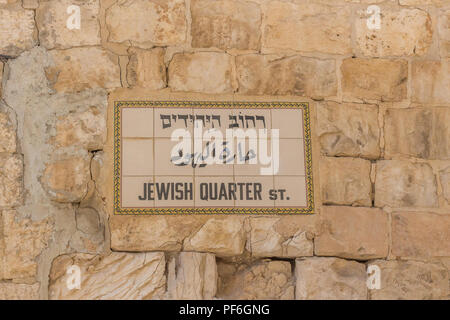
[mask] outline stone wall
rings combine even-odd
[[[450,1],[444,0],[26,0],[0,0],[0,299],[303,299],[449,299],[450,232]],[[291,99],[309,102],[316,113],[313,122],[316,139],[314,163],[321,201],[317,214],[307,216],[112,216],[111,116],[107,104],[118,95],[139,95],[181,98],[200,96],[204,99],[266,100]],[[374,264],[381,270],[381,290],[366,287],[366,268]],[[372,30],[367,27],[367,6],[377,4],[381,10],[381,28]],[[81,7],[81,29],[69,29],[66,25],[69,5]],[[81,269],[81,288],[69,291],[67,269],[74,265]]]

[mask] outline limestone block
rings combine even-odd
[[[438,29],[440,38],[440,42],[439,42],[441,54],[441,58],[450,58],[450,10],[447,10],[442,12],[439,17],[439,24]]]
[[[450,102],[450,90],[448,89],[450,86],[450,59],[446,59],[439,61],[412,61],[412,101],[420,103],[433,103],[437,104],[442,103],[444,104]]]
[[[0,283],[0,300],[39,300],[39,284],[37,283],[31,285],[29,284],[5,283]]]
[[[0,30],[3,30],[0,33],[0,54],[13,57],[17,56],[24,51],[29,50],[37,44],[37,31],[35,27],[34,12],[31,10],[25,10],[19,4],[13,7],[3,8],[0,7]]]
[[[129,48],[130,60],[127,66],[127,81],[130,86],[134,87],[134,86],[146,88],[153,90],[157,90],[166,87],[166,69],[164,63],[164,49],[160,48],[156,48],[149,50],[143,50],[136,48]]]
[[[443,191],[443,195],[449,205],[450,203],[450,166],[446,167],[439,171],[440,182],[442,186]]]
[[[16,152],[17,145],[16,138],[16,133],[15,126],[11,118],[9,113],[4,106],[0,104],[0,153],[12,153]],[[0,73],[0,82],[1,80],[1,71]],[[0,67],[1,69],[1,64]]]
[[[12,154],[0,153],[0,207],[11,207],[20,205],[22,201],[23,181],[22,183],[23,175],[23,160],[21,155],[16,154]]]

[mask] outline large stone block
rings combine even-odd
[[[385,158],[406,157],[413,157],[427,159],[431,159],[450,160],[450,125],[450,108],[444,107],[442,108],[420,108],[398,109],[388,109],[385,115]]]
[[[259,50],[260,44],[261,11],[259,5],[251,2],[222,0],[218,1],[200,0],[195,0],[191,2],[192,27],[191,25],[192,46],[198,48],[205,48],[214,47],[222,49],[229,49],[233,48],[243,50]]]
[[[373,208],[359,208],[339,206],[335,207],[322,207],[322,229],[315,239],[315,254],[321,256],[334,256],[351,259],[364,260],[387,257],[388,253],[389,223],[387,213],[379,209]]]
[[[366,274],[365,265],[357,262],[334,258],[325,258],[315,257],[313,258],[297,259],[295,263],[296,289],[295,296],[297,300],[363,300],[367,299]]]
[[[28,284],[6,283],[0,283],[0,300],[39,300],[39,287],[40,287],[38,283],[32,284]]]
[[[10,114],[4,106],[0,103],[0,153],[12,153],[16,152],[17,143],[16,138],[16,133],[15,126],[10,116]],[[0,82],[1,80],[1,71],[0,73]],[[1,70],[2,65],[0,65]],[[1,87],[1,81],[0,84]]]
[[[380,155],[380,148],[379,144],[380,136],[380,130],[378,124],[378,108],[376,105],[356,104],[348,103],[340,104],[332,102],[317,103],[317,132],[321,146],[322,152],[329,156],[339,156],[362,157],[372,159],[377,159]]]
[[[401,60],[369,59],[354,58],[344,59],[341,67],[342,77],[342,85],[343,95],[345,99],[350,99],[354,98],[366,100],[365,99],[387,101],[401,101],[407,97],[408,62]]]
[[[350,7],[340,6],[330,6],[312,3],[271,1],[263,6],[263,48],[284,50],[287,49],[306,52],[318,52],[336,54],[348,54],[352,52],[351,43],[351,11]]]
[[[127,68],[127,81],[130,86],[133,86],[147,88],[153,90],[157,90],[166,87],[166,68],[164,62],[164,49],[160,48],[156,48],[149,50],[144,50],[136,48],[129,48],[130,58]]]
[[[39,33],[40,44],[48,49],[65,49],[77,46],[83,46],[100,45],[101,41],[100,34],[100,24],[98,20],[99,16],[100,6],[99,0],[76,1],[70,0],[52,0],[48,1],[42,1],[36,12],[36,20]],[[68,8],[72,5],[77,5],[80,9],[80,29],[74,28],[70,23],[73,19],[71,19],[75,12],[68,13]]]
[[[448,167],[444,168],[439,172],[440,182],[442,186],[443,191],[443,195],[449,205],[450,205],[450,164]]]
[[[322,60],[311,58],[297,56],[280,59],[279,57],[264,55],[244,55],[236,57],[236,66],[239,85],[239,93],[259,95],[295,95],[313,97],[320,97],[335,96],[337,93],[337,80],[334,60]]]
[[[29,50],[37,44],[37,31],[35,27],[34,12],[31,10],[24,10],[18,3],[16,6],[9,8],[0,8],[0,33],[0,54],[13,57],[17,56],[24,51]]]
[[[412,61],[412,78],[411,82],[412,92],[412,100],[415,102],[422,103],[447,104],[450,100],[450,59],[438,61]]]
[[[23,161],[22,156],[16,154],[12,154],[0,153],[0,207],[11,207],[20,205],[22,202],[23,180]]]
[[[410,258],[423,258],[428,259],[438,257],[450,257],[450,215],[441,214],[414,212],[399,212],[392,215],[392,254],[399,257]]]
[[[426,163],[418,163],[400,160],[383,160],[377,162],[375,189],[375,205],[378,207],[388,206],[393,207],[438,207],[436,179],[431,167]]]
[[[145,300],[162,298],[165,292],[166,281],[165,270],[165,260],[164,253],[154,252],[156,253],[112,253],[106,256],[98,256],[86,254],[76,254],[59,256],[53,262],[50,274],[49,298],[54,300]],[[80,289],[72,288],[67,286],[74,271],[68,272],[69,268],[78,268],[81,273]]]
[[[440,48],[441,58],[446,58],[444,57],[450,58],[450,10],[447,10],[442,12],[439,17],[439,24],[438,28],[439,32],[440,40],[439,44]]]

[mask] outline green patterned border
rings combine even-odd
[[[118,101],[114,103],[114,214],[119,215],[175,215],[198,214],[226,214],[279,215],[313,214],[315,209],[312,158],[312,140],[311,133],[309,104],[305,102],[300,103],[294,102],[226,102],[204,101]],[[120,198],[121,186],[121,178],[120,174],[121,164],[121,109],[125,107],[139,107],[146,108],[153,107],[176,108],[188,107],[195,108],[226,108],[249,109],[253,108],[282,109],[299,108],[303,109],[304,121],[305,159],[307,187],[307,207],[261,208],[176,208],[121,208]]]

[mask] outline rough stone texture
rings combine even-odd
[[[2,90],[3,74],[4,64],[1,60],[0,63],[0,99],[2,95]]]
[[[70,0],[51,0],[49,1],[41,1],[41,4],[36,11],[36,20],[39,33],[40,44],[49,49],[59,48],[60,49],[66,49],[71,47],[80,46],[100,45],[101,41],[100,34],[100,25],[98,18],[100,8],[100,4],[99,0],[76,1]],[[80,6],[80,16],[81,18],[80,29],[69,29],[67,26],[67,21],[72,14],[67,13],[68,7],[72,5]]]
[[[18,55],[22,52],[30,49],[37,44],[37,33],[34,22],[34,12],[31,10],[24,10],[18,3],[16,6],[9,8],[0,8],[0,30],[3,30],[0,33],[0,54],[13,57]]]
[[[381,288],[377,290],[370,290],[370,298],[376,300],[409,300],[448,299],[448,295],[450,291],[448,270],[443,265],[435,263],[427,263],[416,261],[389,261],[377,260],[370,263],[370,265],[375,265],[379,267],[381,272]]]
[[[450,125],[450,108],[444,107],[440,108],[388,109],[385,115],[385,158],[406,157],[413,157],[427,159],[433,159],[450,160]]]
[[[39,4],[39,0],[22,0],[22,6],[26,9],[34,9],[38,8]]]
[[[450,86],[450,59],[437,61],[416,61],[412,62],[412,99],[414,102],[425,103],[448,103],[450,100],[450,90],[448,89]]]
[[[46,191],[49,198],[58,202],[79,202],[86,195],[87,191],[88,183],[90,179],[90,158],[86,157],[68,157],[70,158],[56,160],[46,166],[45,170],[41,179],[41,184]]]
[[[323,258],[315,257],[313,258],[297,259],[295,265],[296,287],[295,294],[296,300],[365,300],[367,297],[366,276],[365,265],[357,262],[334,258]]]
[[[239,266],[223,263],[218,263],[219,279],[219,287],[217,295],[218,299],[236,300],[234,299],[253,300],[278,299],[287,300],[292,300],[294,297],[294,286],[292,277],[291,264],[286,261],[277,261],[264,260],[255,262],[252,266],[240,265]]]
[[[160,46],[181,44],[185,41],[186,33],[186,9],[184,0],[172,0],[162,1],[154,0],[150,1],[146,0],[133,0],[129,1],[116,1],[106,12],[106,23],[109,33],[108,41],[121,43],[129,40],[134,45],[147,47],[152,45],[160,45]]]
[[[205,48],[214,47],[224,49],[258,50],[260,46],[261,11],[258,5],[254,3],[245,1],[229,1],[223,0],[217,1],[199,0],[195,0],[191,2],[192,27],[191,25],[192,46],[198,48]]]
[[[154,90],[160,89],[166,86],[166,69],[164,63],[164,49],[160,48],[156,48],[149,50],[143,50],[135,48],[129,48],[130,60],[127,66],[127,81],[130,86],[142,87]]]
[[[450,58],[450,10],[448,10],[444,12],[443,11],[439,18],[439,25],[438,29],[439,31],[440,39],[439,46],[440,44],[441,57],[446,58],[444,57]]]
[[[442,186],[443,191],[443,195],[449,205],[450,205],[450,166],[449,166],[444,169],[440,170],[439,176],[440,178],[440,182]]]
[[[19,205],[22,203],[23,177],[23,160],[21,156],[17,154],[10,154],[0,153],[0,207],[10,207]]]
[[[388,238],[389,228],[388,217],[386,213],[379,209],[373,208],[359,208],[338,206],[336,207],[322,207],[322,229],[315,239],[315,254],[321,256],[335,256],[345,258],[361,260],[366,260],[376,258],[382,258],[388,256]]]
[[[420,163],[398,160],[383,160],[377,162],[375,188],[375,206],[380,207],[386,206],[395,207],[438,207],[436,179],[429,164],[425,163]]]
[[[322,60],[311,58],[297,56],[281,59],[277,56],[263,55],[252,55],[237,56],[236,60],[236,66],[239,85],[239,93],[259,95],[293,95],[319,97],[335,96],[337,93],[337,81],[335,69],[335,62],[332,60]]]
[[[62,92],[71,93],[94,88],[108,88],[121,87],[120,78],[120,70],[117,57],[114,57],[105,50],[95,47],[87,47],[83,48],[76,48],[64,50],[54,50],[50,51],[56,65],[46,69],[46,74],[48,79],[57,92]]]
[[[379,142],[380,138],[380,130],[378,126],[378,107],[375,105],[355,104],[349,103],[340,104],[333,102],[317,103],[317,132],[323,153],[329,156],[340,156],[363,157],[371,159],[379,158],[380,152]]]
[[[295,3],[275,1],[269,1],[263,8],[264,19],[263,20],[263,47],[277,49],[289,49],[308,52],[318,52],[336,54],[347,54],[352,52],[351,45],[351,28],[350,19],[351,11],[349,7],[339,7],[308,3],[299,2]]]
[[[181,252],[178,256],[169,261],[168,266],[168,279],[167,277],[168,298],[179,300],[183,299],[198,300],[205,299],[210,300],[214,298],[216,294],[218,277],[216,264],[214,255],[201,253],[189,252]]]
[[[379,29],[370,30],[367,26],[367,19],[371,16],[366,14],[366,9],[359,11],[356,23],[356,42],[359,50],[366,56],[378,57],[395,56],[411,56],[415,55],[420,56],[426,54],[432,42],[432,38],[433,32],[431,16],[426,11],[418,9],[393,9],[386,7],[381,7],[382,18],[380,20],[381,24]]]
[[[371,195],[372,191],[372,185],[370,180],[371,166],[370,161],[357,158],[322,158],[320,164],[320,174],[322,201],[325,204],[363,206],[370,207],[372,203]]]
[[[37,264],[36,259],[48,245],[53,227],[52,222],[48,219],[37,221],[33,221],[29,219],[19,219],[15,210],[3,210],[1,213],[0,229],[3,228],[3,235],[4,247],[0,246],[0,279],[25,279],[31,277],[35,277],[37,269]]]
[[[446,257],[450,256],[450,216],[440,214],[413,212],[400,212],[393,214],[392,220],[392,254],[399,257],[406,258],[423,258]]]
[[[365,99],[387,101],[400,101],[406,98],[407,92],[408,65],[406,61],[400,60],[372,59],[349,58],[344,60],[341,67],[342,77],[342,85],[343,95],[345,99],[350,99],[354,98],[366,100]]]
[[[271,218],[259,217],[259,218],[250,218],[250,233],[249,250],[253,257],[273,257],[290,258],[306,256],[313,256],[313,242],[310,233],[306,227],[298,229],[295,234],[286,236],[286,233],[279,229],[278,227],[282,219],[278,218]]]
[[[169,87],[175,91],[189,91],[207,93],[224,93],[232,91],[231,78],[231,56],[224,53],[210,52],[199,52],[192,54],[175,54],[170,64],[168,72],[169,76]]]
[[[39,284],[37,283],[31,285],[27,284],[5,283],[0,283],[0,300],[39,300]]]
[[[17,146],[16,137],[16,133],[15,126],[10,116],[10,114],[4,106],[0,103],[0,153],[12,153],[16,152],[16,144]],[[0,75],[0,82],[1,80],[1,73]],[[1,70],[1,64],[0,67]]]
[[[399,4],[402,5],[416,6],[417,5],[434,5],[439,7],[447,3],[449,1],[447,0],[399,0]]]
[[[76,300],[133,300],[154,299],[161,298],[164,294],[166,282],[165,269],[165,258],[163,253],[112,253],[106,256],[99,256],[84,254],[74,254],[61,256],[54,260],[52,266],[50,276],[49,298],[55,300],[59,299]],[[67,283],[70,279],[67,273],[68,268],[75,265],[78,266],[81,272],[81,280],[80,289],[75,289],[71,290],[67,288]]]

